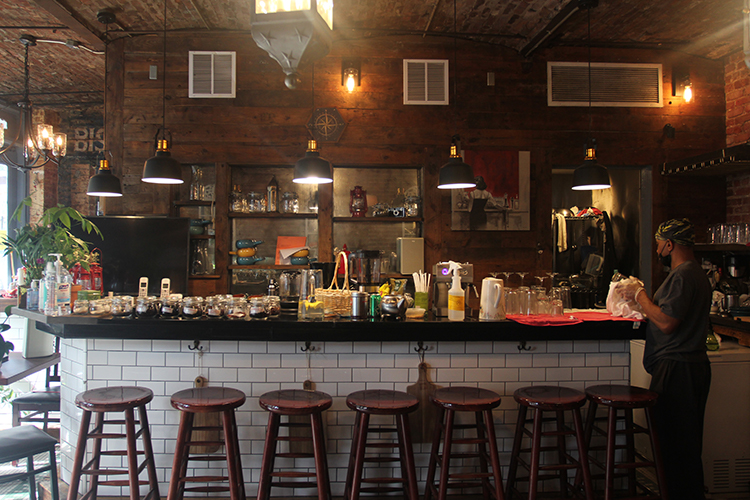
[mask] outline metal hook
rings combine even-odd
[[[420,364],[424,363],[425,353],[428,349],[429,348],[425,347],[423,341],[418,341],[418,347],[414,348],[415,352],[417,352],[420,358]]]
[[[316,350],[317,349],[313,346],[311,346],[311,342],[310,341],[306,341],[305,343],[305,347],[303,349],[302,347],[300,348],[302,352],[312,352]]]
[[[203,351],[203,346],[200,345],[200,340],[194,340],[193,345],[194,346],[190,346],[189,344],[188,348],[191,350]]]
[[[521,340],[518,345],[517,348],[519,352],[524,351],[530,351],[534,349],[533,347],[527,347],[526,342],[525,340]]]

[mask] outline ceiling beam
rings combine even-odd
[[[532,53],[541,48],[546,44],[551,36],[574,14],[579,11],[579,0],[570,0],[545,27],[532,37],[531,41],[519,50],[520,55],[527,58],[531,56]]]
[[[101,51],[105,50],[105,44],[103,40],[86,25],[74,17],[69,11],[54,0],[32,0],[32,2],[45,11],[78,35],[84,43],[90,46],[93,50]]]

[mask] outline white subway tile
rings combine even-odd
[[[580,381],[597,380],[598,372],[598,367],[573,367],[573,380]]]
[[[577,353],[573,354],[559,354],[560,364],[561,367],[578,367],[585,366],[586,360],[586,355],[581,353]]]
[[[586,366],[611,366],[611,355],[608,353],[586,353]]]
[[[234,368],[210,368],[208,371],[208,378],[210,382],[217,384],[219,383],[236,382],[238,381],[238,369]]]
[[[353,346],[353,353],[381,353],[381,343],[377,342],[355,342]]]
[[[211,340],[210,342],[203,342],[204,352],[219,353],[238,353],[238,341]]]
[[[122,380],[122,368],[119,366],[93,366],[92,378],[98,380]]]
[[[506,363],[506,359],[505,355],[501,354],[492,354],[490,349],[486,354],[480,354],[478,358],[478,367],[488,367],[493,368],[500,367],[504,367]]]
[[[152,352],[138,352],[136,359],[138,366],[165,366],[165,353],[156,352]]]
[[[544,354],[534,354],[532,358],[532,367],[555,367],[559,366],[559,355],[552,353],[546,353]]]
[[[188,353],[166,353],[165,360],[165,366],[186,367],[191,367],[195,366],[194,361],[196,357],[190,352]]]
[[[514,355],[506,355],[506,367],[512,368],[531,367],[533,364],[533,355],[526,353],[522,353]]]
[[[367,359],[366,366],[369,367],[392,368],[394,365],[394,359],[393,355],[387,354],[368,354]]]
[[[352,371],[352,382],[363,382],[380,381],[380,369],[376,368],[360,368]]]
[[[380,378],[381,382],[403,382],[408,380],[408,369],[395,369],[381,370]]]
[[[592,340],[577,340],[579,341],[574,341],[573,352],[600,352],[600,342]]]
[[[151,370],[151,376],[153,380],[174,381],[178,381],[180,376],[180,369],[176,367],[152,367]]]
[[[366,366],[367,356],[366,354],[338,354],[338,365],[341,367],[362,368]]]
[[[281,358],[281,354],[252,354],[252,363],[250,366],[258,368],[259,367],[273,368],[280,366]]]
[[[266,342],[242,341],[239,342],[238,351],[241,353],[266,353],[269,345],[274,343]]]
[[[519,376],[521,380],[532,382],[546,381],[546,373],[547,373],[545,368],[519,368]]]
[[[466,353],[474,353],[478,354],[491,353],[493,349],[493,342],[488,341],[486,342],[470,342],[466,343],[465,350]]]
[[[474,368],[478,367],[478,354],[454,354],[450,356],[450,368]]]
[[[324,351],[329,354],[347,354],[353,352],[353,342],[326,342],[323,347]]]
[[[467,368],[464,372],[465,380],[468,382],[481,382],[488,383],[492,381],[492,368]]]
[[[265,369],[266,373],[267,381],[272,382],[295,382],[295,371],[287,369],[279,368],[269,368]],[[238,370],[238,380],[246,380],[239,378],[240,376],[246,373],[240,373]]]
[[[612,382],[619,381],[623,383],[628,383],[626,371],[624,367],[620,366],[614,367],[599,367],[598,380],[604,380]]]
[[[572,380],[572,368],[568,367],[557,368],[557,367],[546,368],[546,380],[551,381],[568,381]]]
[[[466,347],[464,342],[438,342],[437,345],[436,352],[442,354],[458,354],[465,353]]]
[[[437,371],[435,383],[448,386],[451,385],[460,385],[460,383],[464,382],[464,369],[460,368],[439,368]]]
[[[547,353],[569,353],[573,352],[573,341],[563,340],[565,341],[547,341]]]
[[[136,339],[124,339],[122,349],[128,351],[134,351],[139,352],[148,351],[152,351],[152,340]]]
[[[519,380],[519,368],[492,368],[492,378],[494,381],[509,382],[514,382]]]
[[[323,370],[323,379],[326,383],[337,382],[352,382],[352,369],[348,368],[327,368]]]
[[[117,351],[123,349],[123,340],[119,339],[94,339],[94,349],[100,350],[111,351]]]

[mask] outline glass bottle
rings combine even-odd
[[[205,187],[203,183],[203,172],[201,167],[197,165],[192,165],[192,178],[190,188],[190,200],[204,200],[205,194]]]
[[[239,184],[235,184],[232,191],[230,199],[231,207],[231,211],[238,212],[242,212],[243,206],[244,197],[242,196],[242,192]]]
[[[404,192],[402,188],[397,188],[397,192],[395,196],[392,200],[391,203],[391,207],[394,208],[404,207],[405,205],[405,197]]]
[[[282,196],[282,209],[283,213],[298,213],[299,207],[298,196],[296,192],[285,192]]]
[[[272,213],[278,212],[278,183],[274,175],[271,180],[267,186],[267,212]]]

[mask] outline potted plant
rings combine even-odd
[[[18,286],[30,284],[32,280],[41,278],[47,262],[51,253],[59,253],[64,267],[69,269],[78,262],[83,268],[88,270],[91,257],[87,243],[74,235],[69,231],[74,224],[79,224],[87,234],[93,231],[101,237],[99,229],[79,212],[71,207],[58,206],[45,209],[38,224],[28,224],[15,230],[15,237],[6,235],[1,242],[5,245],[4,256],[14,253],[26,270],[26,279]],[[12,217],[20,220],[24,206],[31,206],[31,197],[26,197],[16,209]]]
[[[5,341],[1,333],[0,334],[0,367],[5,360],[7,360],[8,353],[14,350],[14,344],[10,342]],[[0,325],[0,332],[4,332],[10,329],[10,325],[6,323],[10,315],[10,310],[11,306],[7,306],[5,309],[6,318]],[[1,396],[0,399],[4,399]]]

